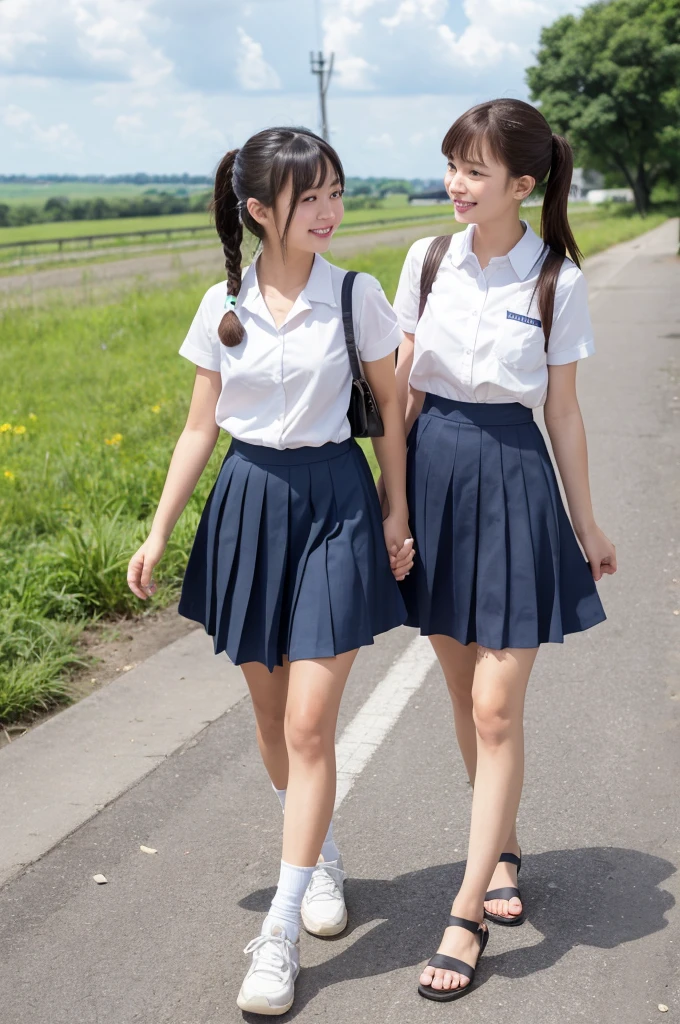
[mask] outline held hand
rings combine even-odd
[[[399,581],[405,578],[413,567],[414,555],[413,539],[411,538],[407,520],[391,515],[383,521],[383,527],[386,546],[390,557],[390,564],[394,577]]]
[[[593,577],[596,582],[600,580],[604,574],[614,574],[617,570],[616,550],[614,545],[595,524],[590,530],[579,537],[587,558]]]
[[[153,569],[160,560],[165,550],[166,541],[151,534],[129,561],[127,576],[127,582],[134,595],[144,600],[156,593],[156,584],[152,578]]]

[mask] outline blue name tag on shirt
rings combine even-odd
[[[508,310],[506,314],[507,318],[508,319],[520,322],[541,328],[542,324],[541,320],[533,318],[527,316],[512,312]]]

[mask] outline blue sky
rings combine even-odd
[[[528,98],[523,74],[536,49],[541,27],[582,6],[572,0],[121,0],[119,0],[0,0],[0,173],[211,173],[222,154],[265,125],[289,123],[318,128],[316,85],[309,71],[309,51],[320,45],[336,54],[336,71],[328,97],[332,138],[349,174],[435,177],[441,173],[440,139],[456,116],[475,102],[500,95]]]

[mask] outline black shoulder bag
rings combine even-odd
[[[384,435],[384,427],[376,401],[369,384],[363,376],[355,341],[352,306],[352,290],[357,271],[348,271],[343,279],[341,298],[342,314],[346,344],[353,378],[348,413],[347,413],[352,436],[357,437],[379,437]]]

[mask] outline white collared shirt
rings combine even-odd
[[[527,224],[523,237],[506,256],[492,258],[483,271],[472,249],[474,225],[453,236],[420,321],[417,323],[422,265],[431,238],[421,239],[411,247],[403,268],[394,305],[402,330],[415,334],[414,359],[409,382],[415,389],[458,401],[477,403],[499,403],[518,402],[532,409],[545,403],[548,383],[548,365],[566,364],[593,354],[594,349],[585,278],[573,262],[565,258],[556,285],[553,321],[547,355],[535,288],[544,255],[544,243]]]
[[[350,398],[351,374],[342,321],[341,288],[345,273],[316,254],[309,280],[278,330],[259,289],[255,261],[244,272],[235,310],[246,331],[245,340],[230,349],[220,342],[217,331],[225,310],[226,282],[211,286],[202,301],[179,353],[198,366],[221,373],[222,389],[216,408],[216,423],[237,439],[277,449],[320,446],[328,442],[340,442],[351,436],[347,413]],[[377,361],[399,348],[401,333],[395,315],[376,279],[364,272],[356,277],[353,288],[353,315],[357,348],[362,362]]]

